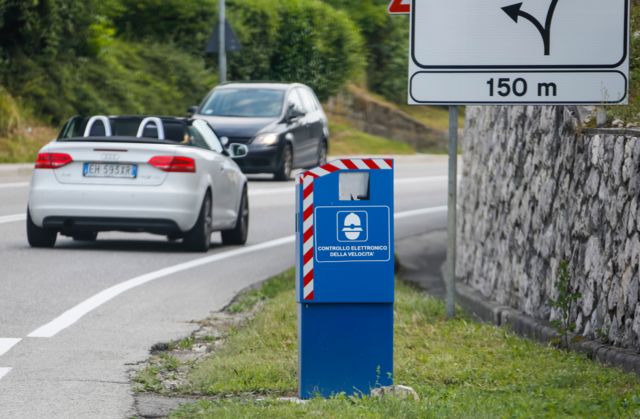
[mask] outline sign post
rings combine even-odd
[[[525,0],[511,4],[504,0],[413,0],[407,10],[411,13],[408,101],[410,105],[448,105],[450,114],[449,163],[449,195],[447,273],[447,315],[454,316],[456,249],[456,214],[458,105],[581,105],[628,104],[630,0],[555,0],[545,1]],[[390,9],[401,1],[392,1]]]
[[[296,229],[296,289],[299,312],[299,396],[304,400],[318,395],[326,397],[341,393],[349,395],[368,395],[371,389],[393,384],[394,222],[393,159],[342,159],[308,171],[297,178]]]
[[[227,78],[227,68],[226,45],[226,7],[225,0],[219,0],[219,20],[218,31],[219,43],[218,47],[219,61],[219,83],[221,84],[226,82]]]
[[[457,164],[458,152],[459,108],[456,106],[449,106],[449,144],[448,148],[449,158],[448,189],[448,235],[447,258],[447,277],[445,278],[446,286],[446,309],[448,318],[453,318],[455,315],[455,293],[456,287],[455,280],[456,270],[457,216]]]

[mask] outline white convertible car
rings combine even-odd
[[[219,137],[204,120],[166,117],[117,117],[95,116],[90,118],[74,117],[67,122],[58,139],[43,147],[38,155],[31,184],[27,214],[27,235],[31,247],[54,247],[58,233],[79,240],[94,241],[99,232],[110,231],[143,232],[165,235],[172,241],[182,239],[187,249],[204,252],[209,250],[212,231],[221,231],[223,243],[237,245],[246,243],[249,221],[247,179],[233,160],[247,155],[247,146],[235,144],[227,148],[228,139]]]

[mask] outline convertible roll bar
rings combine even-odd
[[[161,119],[157,117],[148,117],[143,119],[139,126],[138,131],[136,137],[138,138],[142,138],[146,127],[150,123],[154,124],[157,130],[158,134],[158,139],[163,140],[165,139],[164,127]]]
[[[86,126],[83,137],[89,137],[94,124],[97,122],[101,122],[105,130],[105,137],[112,137],[112,131],[110,121],[107,116],[98,115],[90,118]]]

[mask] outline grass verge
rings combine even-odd
[[[437,106],[418,106],[403,104],[398,106],[401,110],[430,128],[444,132],[448,132],[449,128],[449,112],[447,107]],[[459,118],[459,126],[460,128],[464,127],[465,117],[464,107],[460,107]]]
[[[640,417],[640,382],[636,376],[594,363],[581,354],[569,353],[520,338],[505,329],[475,322],[463,315],[452,321],[446,321],[443,303],[401,283],[397,284],[396,296],[395,361],[395,383],[413,386],[422,401],[386,399],[339,397],[328,400],[313,400],[305,405],[278,401],[275,397],[295,395],[296,388],[296,306],[294,298],[294,273],[290,271],[265,284],[264,288],[245,293],[229,308],[239,312],[252,309],[259,302],[259,312],[242,325],[229,331],[223,344],[209,356],[191,366],[187,383],[176,392],[198,394],[216,398],[184,406],[172,414],[173,418],[297,417],[310,416],[318,417],[379,418],[394,417],[459,418],[512,417]],[[164,362],[170,370],[180,368],[168,356]]]
[[[37,121],[33,116],[31,111],[26,108],[17,100],[10,95],[1,85],[0,87],[0,163],[17,163],[34,162],[37,154],[41,147],[56,137],[57,133],[54,128]]]
[[[406,155],[415,154],[416,151],[408,144],[369,134],[359,130],[341,118],[334,117],[330,119],[330,130],[331,134],[330,151],[331,155],[365,155],[369,154],[378,155],[384,154],[389,155]]]
[[[57,137],[57,131],[52,128],[44,126],[23,129],[8,137],[0,138],[0,163],[31,163],[35,161],[38,152],[42,147],[53,139]]]

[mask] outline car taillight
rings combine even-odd
[[[72,157],[68,154],[64,153],[39,153],[36,160],[35,165],[35,169],[57,169],[67,165],[73,161]]]
[[[166,172],[196,173],[196,167],[195,160],[191,158],[182,156],[156,156],[151,158],[148,162],[150,165]]]

